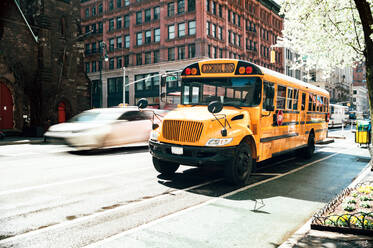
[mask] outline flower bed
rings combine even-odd
[[[347,188],[332,201],[312,217],[311,229],[333,231],[345,233],[373,235],[373,182],[366,182],[357,185],[354,189]]]

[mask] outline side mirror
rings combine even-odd
[[[143,98],[139,100],[136,105],[137,105],[139,109],[143,109],[147,107],[148,105],[148,101],[144,98]]]
[[[208,111],[213,114],[218,113],[223,109],[223,104],[219,101],[213,101],[209,103],[208,107]]]

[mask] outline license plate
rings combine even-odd
[[[181,147],[171,147],[171,152],[172,154],[181,155],[183,154],[183,148]]]

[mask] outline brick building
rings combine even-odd
[[[82,42],[78,42],[80,33],[80,8],[78,0],[41,0],[37,1],[25,0],[2,0],[0,4],[0,130],[27,130],[40,135],[47,126],[53,123],[64,120],[90,107],[90,95],[89,80],[84,71],[83,57],[84,53],[84,47]]]
[[[93,83],[92,98],[94,107],[113,106],[122,102],[123,92],[123,68],[125,66],[126,84],[131,84],[126,89],[126,102],[133,105],[140,97],[147,97],[150,104],[159,105],[159,77],[146,77],[179,70],[187,65],[199,60],[209,58],[231,58],[247,60],[283,73],[283,55],[282,48],[276,48],[276,63],[270,64],[270,57],[271,46],[275,44],[277,38],[281,33],[283,21],[278,14],[280,6],[271,0],[145,0],[81,0],[81,6],[82,26],[85,32],[94,31],[85,42],[85,70]],[[176,78],[167,81],[167,92],[179,91],[180,82]],[[145,79],[135,84],[130,83],[143,78]]]

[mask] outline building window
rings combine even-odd
[[[175,26],[173,25],[169,25],[168,28],[168,39],[174,39],[175,37]]]
[[[141,54],[136,54],[136,65],[142,65],[142,54],[140,53]]]
[[[183,46],[179,46],[178,49],[178,59],[180,60],[185,59],[185,47]]]
[[[172,61],[175,60],[175,52],[173,46],[172,48],[168,48],[168,61]]]
[[[145,12],[145,22],[150,22],[151,20],[151,9],[146,9]]]
[[[87,62],[85,64],[85,69],[86,73],[89,73],[90,71],[90,64],[91,63]]]
[[[219,48],[219,58],[223,58],[223,49],[221,48]]]
[[[210,12],[210,0],[206,0],[206,11],[209,12]]]
[[[122,27],[122,17],[117,17],[116,20],[116,25],[117,29],[121,29]]]
[[[100,22],[98,24],[98,33],[102,33],[103,31],[103,24],[104,23]]]
[[[143,44],[142,39],[142,32],[138,32],[137,34],[136,32],[136,45],[139,46]]]
[[[177,4],[177,8],[178,14],[181,14],[185,12],[185,1],[183,0],[178,0]]]
[[[154,42],[160,42],[160,28],[156,28],[155,30],[154,28]]]
[[[114,6],[113,0],[109,0],[109,10],[113,10]]]
[[[160,17],[160,7],[158,6],[156,7],[154,7],[153,10],[153,18],[154,20],[158,20]]]
[[[145,64],[150,64],[151,62],[151,52],[145,52]]]
[[[130,25],[130,16],[129,15],[125,15],[124,18],[124,28],[128,28]]]
[[[231,10],[228,9],[227,14],[228,22],[231,22]]]
[[[96,16],[96,7],[92,7],[91,12],[92,12],[92,16]]]
[[[116,68],[118,69],[123,67],[122,62],[122,57],[120,56],[116,58],[117,66]]]
[[[241,18],[238,14],[237,16],[237,24],[240,28],[241,26]]]
[[[212,35],[215,39],[216,37],[216,25],[214,24],[212,24]]]
[[[125,35],[124,38],[124,43],[125,41],[124,46],[126,48],[130,48],[130,35]]]
[[[122,0],[117,0],[117,8],[121,8],[122,6]]]
[[[87,19],[90,15],[89,14],[89,8],[86,8],[85,11],[85,16]]]
[[[151,32],[152,31],[148,30],[146,31],[145,32],[145,43],[147,44],[151,43]]]
[[[96,72],[97,68],[96,67],[96,61],[92,61],[92,72]]]
[[[223,34],[222,36],[223,31],[222,33],[222,27],[219,26],[218,29],[218,39],[223,40]]]
[[[213,58],[217,58],[217,50],[218,48],[217,47],[213,47]]]
[[[98,7],[98,14],[102,14],[103,12],[103,6],[101,2]]]
[[[93,54],[97,52],[96,46],[96,42],[95,42],[91,44],[91,49],[92,47],[91,51],[92,49],[92,54]]]
[[[160,51],[158,50],[157,50],[153,51],[153,53],[154,63],[158,63],[160,60]]]
[[[189,12],[194,11],[195,11],[195,0],[188,0],[188,10]]]
[[[208,52],[207,50],[208,54],[208,57],[211,58],[211,45],[208,45]]]
[[[210,26],[210,22],[208,22],[206,23],[206,27],[207,35],[209,35],[210,37],[211,33]]]
[[[130,4],[130,0],[124,0],[124,4],[125,6],[129,6]]]
[[[138,11],[137,13],[136,11],[136,24],[142,24],[142,11]]]
[[[212,12],[215,16],[217,13],[217,4],[214,0],[212,3]]]
[[[96,25],[97,24],[92,24],[91,27],[92,32],[95,33],[97,32]]]
[[[228,41],[231,45],[232,42],[231,37],[231,32],[229,29],[228,34]]]
[[[114,58],[109,58],[109,69],[112,70],[114,69]]]
[[[195,35],[196,33],[196,21],[189,21],[188,24],[188,34],[191,35]]]
[[[179,23],[178,26],[178,37],[184,37],[185,35],[185,23]]]
[[[109,39],[109,50],[110,52],[114,51],[114,38],[110,38],[112,39]]]
[[[223,7],[220,3],[219,8],[219,17],[222,18],[223,16]]]
[[[167,8],[168,6],[167,11],[169,17],[174,15],[174,2],[172,2],[168,3],[168,4]]]
[[[195,44],[189,44],[188,47],[188,58],[194,58],[195,56]]]
[[[114,19],[112,18],[113,19],[109,19],[109,31],[112,31],[114,28]]]
[[[122,48],[122,37],[117,37],[117,48]]]
[[[124,58],[124,66],[128,66],[129,64],[129,55],[125,55]]]

